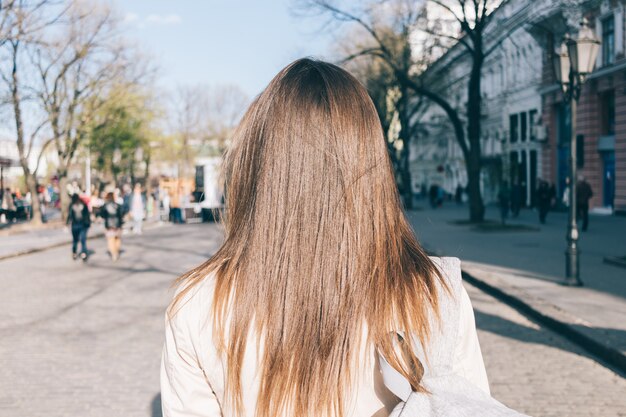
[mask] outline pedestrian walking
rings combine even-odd
[[[550,208],[552,198],[551,197],[550,187],[546,181],[539,180],[539,186],[536,192],[536,198],[539,215],[539,219],[541,224],[545,224],[548,212]]]
[[[107,246],[111,257],[113,261],[118,261],[121,250],[121,240],[123,221],[122,207],[117,203],[115,201],[114,193],[109,191],[106,195],[104,204],[101,209],[101,216],[103,217],[106,231],[105,234],[107,241]]]
[[[72,245],[72,253],[73,259],[77,259],[79,256],[84,261],[86,261],[88,257],[88,252],[86,244],[87,233],[91,223],[89,210],[86,204],[80,198],[79,194],[73,194],[71,197],[66,224],[71,225],[71,231],[73,240]],[[79,242],[81,250],[79,254],[77,251]]]
[[[556,196],[557,198],[556,185],[553,183],[549,183],[549,188],[550,204],[550,208],[552,209],[556,208],[557,200]]]
[[[182,191],[181,187],[176,187],[171,197],[170,202],[172,222],[175,224],[180,224],[185,223],[182,214]]]
[[[562,199],[562,203],[564,207],[569,207],[570,203],[570,178],[566,177],[564,190],[563,191]]]
[[[439,186],[435,184],[432,184],[429,189],[429,198],[430,204],[432,208],[436,208],[438,206]]]
[[[170,198],[169,193],[167,189],[163,189],[162,193],[161,194],[161,220],[169,221],[170,217]]]
[[[507,181],[503,181],[503,182],[498,194],[498,199],[500,211],[501,223],[504,225],[508,216],[509,209],[511,200],[511,189],[510,189]]]
[[[161,399],[163,416],[259,417],[370,416],[398,407],[398,397],[418,415],[479,415],[519,416],[491,398],[469,298],[463,286],[459,259],[429,257],[417,242],[402,208],[378,114],[365,88],[353,77],[336,65],[305,59],[292,64],[278,74],[245,113],[224,160],[226,198],[225,241],[212,258],[178,279],[178,292],[168,309],[161,372]]]
[[[137,183],[134,187],[133,193],[130,197],[129,204],[130,216],[132,220],[132,229],[134,234],[142,234],[142,226],[143,220],[145,216],[146,204],[146,198],[142,191],[141,184]]]
[[[521,208],[524,189],[520,183],[516,181],[511,189],[511,195],[510,199],[511,203],[511,213],[514,218],[518,218]]]
[[[7,187],[2,194],[1,212],[2,218],[2,223],[11,223],[15,221],[17,212],[17,207],[15,203],[14,195],[12,194],[11,189]]]
[[[463,196],[464,188],[459,184],[458,184],[455,191],[455,203],[456,201],[457,205],[461,205],[463,201]]]
[[[577,217],[582,220],[582,231],[587,231],[588,227],[589,219],[589,201],[592,197],[593,193],[590,185],[583,176],[581,176],[576,186],[576,201]]]

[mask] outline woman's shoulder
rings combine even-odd
[[[215,284],[215,274],[213,272],[202,275],[204,276],[198,280],[189,278],[180,282],[176,287],[172,301],[167,310],[167,316],[172,326],[183,326],[193,329],[198,329],[205,326],[211,311]]]
[[[447,285],[453,287],[449,289],[454,290],[462,285],[461,262],[459,258],[453,257],[432,257],[431,255],[430,259],[435,265],[438,269],[441,275],[441,277]]]

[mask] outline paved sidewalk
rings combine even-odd
[[[6,236],[0,236],[0,260],[17,256],[49,249],[63,245],[72,243],[72,236],[69,229],[61,224],[54,228],[45,228],[38,230],[30,230]],[[92,224],[88,232],[88,239],[102,237],[105,230],[102,222],[97,222]],[[160,223],[155,220],[149,220],[144,222],[144,229],[149,229],[161,225],[170,223]],[[125,231],[128,226],[125,226]]]
[[[408,216],[422,244],[433,253],[462,258],[464,271],[487,284],[521,301],[545,316],[566,324],[568,329],[583,335],[607,348],[617,355],[626,353],[626,269],[604,263],[604,258],[608,256],[623,256],[626,251],[626,218],[610,216],[591,216],[589,230],[581,234],[580,244],[581,254],[581,277],[585,285],[581,288],[564,287],[558,284],[563,280],[565,264],[565,237],[567,217],[565,213],[549,213],[546,225],[539,225],[537,213],[531,210],[523,210],[518,219],[510,219],[508,223],[528,226],[526,231],[480,231],[469,225],[458,225],[455,221],[467,219],[468,215],[467,206],[459,207],[452,203],[438,209],[426,208],[426,204],[422,203],[423,210],[410,212]],[[488,207],[486,219],[497,220],[499,215],[496,207]]]
[[[19,255],[38,251],[70,243],[72,242],[72,236],[70,231],[62,226],[57,228],[27,231],[20,233],[7,236],[0,236],[0,260]],[[104,228],[102,224],[93,224],[88,233],[88,238],[100,236],[104,233]]]
[[[492,394],[495,398],[512,408],[533,417],[626,417],[626,380],[594,361],[584,350],[545,328],[538,325],[508,306],[470,285],[465,284],[473,304],[479,338]]]

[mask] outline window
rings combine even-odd
[[[603,126],[602,130],[604,135],[615,135],[615,95],[614,91],[610,91],[602,94],[601,100],[602,118]]]
[[[537,110],[530,110],[529,113],[529,136],[531,141],[532,141],[536,140],[535,133],[535,124],[537,116]]]
[[[602,20],[602,65],[609,65],[614,62],[615,48],[615,37],[614,20],[614,16],[610,16]]]
[[[510,142],[513,143],[517,142],[518,136],[518,115],[516,114],[512,114],[514,115],[510,115]]]
[[[584,139],[584,135],[580,134],[579,133],[576,137],[576,142],[577,168],[581,169],[584,168],[585,160],[585,151],[584,147],[585,143]]]
[[[526,112],[522,112],[521,114],[520,112],[520,127],[521,141],[524,142],[527,140],[527,114]]]

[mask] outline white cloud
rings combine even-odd
[[[139,18],[139,16],[137,14],[133,13],[127,13],[124,17],[124,23],[131,23],[136,22]]]
[[[176,25],[182,23],[182,18],[177,14],[170,14],[164,15],[152,14],[145,17],[145,23],[149,24],[162,25]]]
[[[136,25],[138,28],[142,29],[148,26],[155,25],[165,26],[170,25],[177,25],[182,23],[182,19],[180,15],[176,14],[167,14],[163,15],[155,14],[151,14],[143,18],[138,15],[134,13],[127,13],[124,17],[124,23]]]

